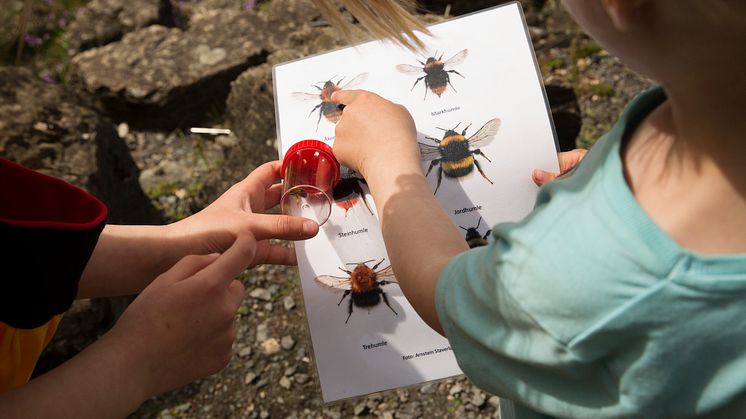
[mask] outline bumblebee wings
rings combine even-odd
[[[321,99],[320,94],[318,93],[292,92],[291,95],[294,99],[304,101],[312,100],[316,101],[320,101]]]
[[[465,60],[468,55],[468,49],[464,49],[453,56],[444,62],[444,68],[448,68],[456,66],[460,64]]]
[[[342,86],[340,86],[340,89],[350,89],[354,88],[358,86],[366,81],[368,77],[368,73],[361,73]]]
[[[421,160],[424,161],[430,161],[442,157],[439,147],[432,145],[424,144],[417,142],[420,150]]]
[[[416,75],[424,72],[424,70],[422,66],[415,66],[407,64],[398,64],[400,65],[396,65],[396,69],[400,72],[404,74]]]
[[[394,275],[393,267],[390,264],[389,266],[380,270],[375,272],[376,273],[376,277],[378,281],[385,280],[392,283],[398,283]]]
[[[494,118],[483,125],[474,135],[470,137],[467,141],[470,147],[479,148],[487,145],[492,142],[500,126],[501,122],[500,118]]]
[[[315,280],[319,285],[336,290],[343,290],[341,291],[351,290],[351,281],[349,277],[339,277],[328,275],[322,275],[315,278]]]

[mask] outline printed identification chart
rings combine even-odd
[[[280,158],[295,142],[313,138],[333,145],[336,124],[343,114],[328,98],[337,89],[366,89],[407,107],[416,123],[423,167],[437,200],[472,248],[492,243],[491,228],[496,223],[521,220],[531,211],[538,191],[529,176],[534,168],[558,172],[555,139],[549,109],[520,5],[516,2],[430,26],[433,36],[424,38],[427,48],[420,55],[388,42],[375,41],[275,66],[273,71]],[[335,189],[332,213],[316,238],[295,244],[313,351],[325,403],[462,374],[447,340],[430,329],[409,305],[397,283],[383,242],[375,206],[363,178],[343,167],[342,180]]]

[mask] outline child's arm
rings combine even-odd
[[[187,256],[152,282],[127,309],[111,331],[68,362],[21,387],[0,394],[0,418],[107,418],[123,417],[134,410],[146,399],[158,393],[178,387],[222,369],[230,359],[235,334],[234,325],[236,310],[244,299],[244,287],[234,277],[243,271],[256,252],[256,242],[251,234],[244,234],[222,255]]]
[[[280,178],[280,161],[275,161],[260,166],[246,178],[232,187],[213,203],[202,211],[188,218],[167,226],[139,226],[107,225],[101,235],[80,282],[78,297],[125,295],[139,292],[161,273],[167,270],[183,257],[190,254],[206,254],[225,251],[240,233],[251,233],[256,237],[257,246],[255,258],[246,262],[252,266],[263,263],[286,264],[295,264],[295,254],[292,249],[270,243],[269,239],[301,240],[311,238],[319,231],[316,222],[297,217],[263,214],[268,209],[278,204],[281,193],[281,185],[273,183]]]
[[[379,211],[384,240],[398,281],[406,297],[424,321],[439,333],[443,333],[435,308],[435,286],[442,269],[456,255],[469,249],[466,243],[453,223],[441,209],[424,176],[416,139],[416,128],[410,115],[404,107],[392,103],[370,92],[349,90],[336,92],[332,99],[346,105],[341,121],[337,124],[334,152],[340,162],[361,173],[367,182]]]

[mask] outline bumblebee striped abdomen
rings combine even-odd
[[[439,144],[440,153],[442,157],[441,162],[441,167],[444,174],[448,177],[455,178],[464,176],[472,172],[474,167],[474,159],[473,155],[469,149],[469,144],[463,135],[451,135],[445,137]]]

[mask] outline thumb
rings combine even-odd
[[[557,177],[558,174],[542,170],[537,169],[532,172],[532,179],[537,186],[541,186],[550,181],[551,181]]]

